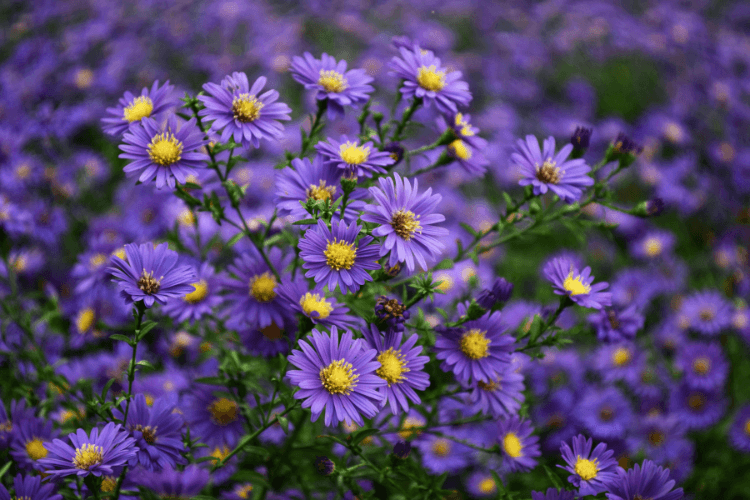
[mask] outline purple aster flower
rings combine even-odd
[[[243,344],[251,354],[269,358],[274,357],[280,353],[286,354],[289,350],[291,341],[297,337],[297,321],[292,311],[287,310],[283,312],[284,321],[280,324],[272,321],[270,324],[263,327],[255,326],[248,326],[247,323],[241,323],[237,330],[239,336]],[[278,307],[284,307],[289,303],[285,300],[279,300]]]
[[[343,221],[331,224],[330,230],[324,221],[319,220],[317,226],[307,230],[304,237],[299,241],[298,247],[300,251],[299,255],[303,262],[302,268],[309,270],[304,275],[309,278],[313,276],[316,283],[327,282],[328,290],[333,292],[338,285],[342,293],[356,292],[367,281],[373,281],[367,270],[381,269],[377,259],[380,248],[379,244],[369,245],[374,239],[370,236],[363,237],[356,241],[362,227],[354,223],[348,225]]]
[[[604,308],[589,316],[589,322],[596,328],[598,341],[612,343],[623,341],[631,341],[635,339],[636,334],[643,326],[645,317],[637,310],[636,305],[632,305],[626,308],[612,307]]]
[[[449,128],[453,131],[456,138],[461,140],[478,150],[482,150],[487,146],[488,142],[484,139],[478,136],[479,129],[470,123],[471,116],[460,112],[452,115],[440,116],[437,120],[437,125],[439,130],[445,130]]]
[[[68,439],[72,445],[59,439],[55,439],[45,445],[48,451],[47,457],[38,460],[46,474],[62,477],[71,475],[84,476],[91,474],[98,477],[104,475],[115,475],[115,469],[123,466],[136,455],[138,449],[135,445],[135,440],[129,437],[128,433],[123,430],[121,425],[110,422],[101,431],[94,427],[89,436],[82,428],[68,435]]]
[[[197,465],[193,464],[186,467],[182,472],[171,468],[166,468],[157,472],[153,472],[141,469],[134,478],[134,482],[147,490],[155,493],[161,498],[191,498],[199,494],[209,481],[209,471],[202,469]]]
[[[10,453],[17,465],[26,471],[37,470],[43,470],[38,461],[49,454],[44,445],[58,436],[60,432],[52,430],[52,421],[28,415],[26,418],[16,420],[12,433]]]
[[[180,406],[190,430],[191,436],[197,437],[209,446],[222,445],[235,446],[245,431],[241,417],[241,410],[237,402],[228,394],[205,385],[197,384],[191,393],[186,396],[184,405]]]
[[[218,293],[220,286],[221,277],[216,275],[213,268],[208,262],[204,262],[198,270],[195,282],[191,283],[193,290],[182,297],[182,300],[171,300],[163,307],[162,312],[176,321],[180,323],[184,321],[189,320],[191,324],[198,320],[205,315],[210,315],[224,301]]]
[[[509,365],[511,358],[510,354],[513,350],[514,338],[504,333],[503,328],[499,325],[501,313],[495,312],[478,319],[466,322],[460,327],[449,328],[439,327],[438,331],[440,335],[435,343],[436,358],[444,360],[440,367],[445,371],[452,370],[459,381],[468,383],[469,381],[490,383],[497,378],[498,374],[504,373]]]
[[[568,466],[557,465],[571,473],[567,480],[578,488],[581,496],[590,495],[596,495],[607,490],[607,486],[616,476],[617,461],[613,457],[615,451],[607,449],[606,443],[600,443],[592,450],[593,441],[580,434],[572,439],[572,448],[565,442],[561,442],[560,452]]]
[[[489,310],[496,306],[500,307],[506,303],[510,298],[513,291],[514,285],[506,280],[505,278],[500,277],[495,279],[491,288],[482,290],[476,299],[476,302],[485,309]]]
[[[449,157],[454,159],[466,172],[472,176],[482,176],[486,171],[486,167],[490,162],[485,158],[480,149],[460,139],[455,139],[446,146],[446,149]]]
[[[424,371],[424,365],[429,361],[429,357],[419,355],[422,351],[422,346],[415,346],[418,336],[413,334],[402,343],[403,337],[403,332],[388,333],[384,337],[375,325],[369,327],[361,330],[370,347],[376,349],[377,353],[376,361],[381,365],[376,369],[375,374],[387,383],[380,391],[384,396],[381,406],[385,407],[386,403],[390,405],[390,410],[396,416],[402,411],[409,412],[409,400],[416,405],[422,403],[415,390],[424,390],[430,385],[429,377]]]
[[[724,384],[728,374],[729,366],[721,347],[718,343],[698,342],[692,342],[681,346],[678,350],[675,362],[676,366],[683,372],[685,383],[692,388],[708,390],[720,389]]]
[[[432,188],[418,195],[418,181],[414,179],[413,189],[408,179],[402,179],[398,174],[394,174],[395,182],[393,178],[379,178],[380,188],[371,187],[370,192],[379,205],[367,205],[360,220],[380,224],[379,228],[373,229],[373,235],[386,238],[380,249],[380,257],[390,253],[388,266],[392,267],[401,262],[405,262],[410,272],[415,270],[415,260],[424,271],[428,268],[426,259],[435,260],[440,254],[445,244],[440,240],[448,235],[448,229],[432,226],[445,220],[444,215],[433,213],[442,199],[440,195],[432,195]]]
[[[419,98],[424,100],[425,106],[430,107],[434,105],[441,113],[450,114],[457,112],[457,106],[463,107],[468,105],[472,98],[467,82],[459,80],[463,74],[459,71],[449,71],[441,65],[440,59],[436,57],[432,51],[422,49],[415,44],[411,50],[401,47],[399,50],[402,57],[394,56],[390,64],[392,74],[405,81],[400,90],[405,99]]]
[[[654,414],[638,420],[635,434],[631,439],[630,448],[634,450],[642,449],[646,456],[658,463],[665,463],[675,458],[683,448],[681,444],[685,439],[685,430],[677,415]]]
[[[203,84],[203,88],[210,95],[197,97],[206,107],[198,113],[212,123],[211,130],[221,134],[220,141],[226,143],[231,137],[235,143],[248,147],[251,143],[257,149],[260,144],[260,139],[278,139],[282,137],[284,128],[277,120],[290,120],[291,109],[284,103],[278,102],[279,94],[276,90],[269,90],[259,95],[267,81],[266,77],[260,76],[250,88],[246,73],[235,72],[230,76],[226,76],[219,85],[212,83]]]
[[[221,500],[245,500],[251,498],[251,494],[254,489],[254,485],[250,483],[240,483],[235,485],[234,485],[231,491],[227,491],[222,493]]]
[[[113,267],[108,268],[127,303],[142,301],[148,309],[156,302],[166,304],[169,298],[182,297],[187,293],[191,293],[194,289],[190,284],[195,277],[193,270],[190,266],[183,266],[175,267],[178,257],[177,253],[169,249],[167,243],[163,243],[156,246],[152,243],[145,243],[140,245],[132,244],[125,244],[126,261],[115,255],[110,257]]]
[[[358,321],[348,314],[350,309],[339,303],[334,297],[327,297],[322,287],[309,290],[306,281],[287,282],[278,288],[278,295],[296,312],[305,315],[316,325],[320,324],[326,327],[333,325],[343,329],[350,328]]]
[[[415,443],[421,454],[423,466],[432,474],[455,473],[466,467],[470,464],[473,454],[473,450],[464,444],[452,440],[447,437],[430,434],[415,442]],[[433,430],[461,439],[465,437],[464,435],[454,429],[439,427]]]
[[[532,500],[574,500],[576,497],[576,493],[572,491],[568,491],[564,490],[559,491],[555,488],[549,488],[545,493],[533,491],[531,492]]]
[[[102,118],[104,132],[117,137],[127,131],[133,122],[138,122],[145,118],[153,118],[167,109],[174,104],[170,98],[171,93],[174,88],[168,81],[160,87],[157,79],[150,90],[144,87],[138,97],[127,91],[119,100],[118,106],[106,109],[107,113],[113,116]]]
[[[326,142],[319,142],[315,147],[325,164],[334,166],[341,171],[343,175],[359,177],[372,177],[372,173],[386,173],[385,167],[396,162],[389,152],[384,152],[373,150],[373,142],[368,142],[360,145],[357,141],[349,141],[347,135],[342,135],[339,142],[329,137]]]
[[[608,440],[625,437],[626,431],[633,423],[633,414],[628,400],[614,385],[600,390],[587,390],[582,396],[574,411],[576,418],[592,436],[599,439]]]
[[[138,181],[147,182],[155,178],[157,190],[163,188],[165,184],[174,189],[176,184],[175,179],[182,184],[186,182],[189,175],[198,176],[194,168],[204,168],[209,157],[201,150],[208,142],[196,124],[195,118],[183,123],[179,128],[176,115],[170,115],[165,125],[160,128],[156,121],[151,118],[143,118],[141,122],[142,126],[133,126],[123,136],[123,144],[118,147],[123,151],[118,157],[133,160],[123,170],[129,177],[137,175],[141,171]]]
[[[160,470],[164,468],[174,468],[178,464],[188,463],[180,454],[185,451],[182,436],[183,419],[180,414],[174,412],[177,402],[165,397],[154,400],[151,406],[147,404],[145,394],[136,394],[127,415],[126,428],[134,438],[139,449],[136,456],[130,459],[129,466],[134,466],[139,464],[149,470]],[[124,414],[116,409],[112,411],[116,418],[122,420]],[[124,402],[121,407],[126,407]]]
[[[635,345],[630,343],[619,343],[615,344],[604,345],[595,352],[593,359],[593,364],[595,369],[601,376],[604,381],[608,383],[620,380],[624,380],[633,386],[640,381],[641,374],[646,362],[646,353]]]
[[[394,332],[403,332],[405,327],[405,321],[410,318],[410,312],[404,306],[402,302],[397,299],[390,299],[385,296],[381,296],[376,299],[376,304],[374,310],[376,322],[382,330],[390,330]]]
[[[634,257],[642,259],[651,259],[671,254],[676,243],[676,239],[673,233],[669,231],[659,230],[651,230],[646,233],[640,238],[633,241],[630,250],[631,253]]]
[[[511,155],[511,159],[520,170],[523,177],[518,183],[522,186],[532,185],[536,197],[550,190],[567,203],[573,203],[581,198],[584,187],[594,185],[594,179],[587,175],[591,169],[583,159],[566,160],[574,148],[572,144],[565,145],[559,152],[555,153],[555,139],[550,137],[544,141],[543,149],[540,149],[537,137],[528,134],[525,141],[518,139],[517,144],[518,151]]]
[[[314,328],[307,341],[300,340],[298,345],[302,351],[295,349],[289,357],[289,362],[300,370],[290,370],[287,375],[292,384],[300,388],[293,397],[304,400],[301,407],[311,408],[312,421],[316,421],[325,408],[325,426],[334,426],[342,421],[364,425],[362,415],[368,418],[375,416],[384,396],[378,389],[386,385],[386,381],[375,374],[380,364],[374,359],[377,355],[377,351],[368,347],[363,339],[353,340],[352,333],[348,331],[343,334],[340,344],[338,329],[332,325],[330,334],[323,334]]]
[[[12,498],[6,488],[0,484],[0,500],[24,500],[28,499],[37,500],[63,500],[62,495],[55,493],[56,487],[55,483],[50,483],[42,485],[42,478],[37,476],[23,476],[19,473],[14,479],[14,494]]]
[[[503,468],[510,472],[523,471],[528,471],[532,469],[537,465],[537,459],[541,454],[538,442],[540,437],[531,435],[533,431],[530,421],[526,420],[522,420],[517,416],[513,416],[505,420],[501,420],[498,424],[498,433],[497,438],[504,457]]]
[[[750,405],[746,404],[738,411],[728,432],[731,445],[736,449],[745,453],[750,453]]]
[[[12,400],[11,407],[10,418],[8,415],[4,403],[0,402],[0,448],[5,448],[13,439],[14,435],[13,430],[18,423],[24,420],[29,420],[35,418],[33,408],[27,408],[25,400]],[[18,333],[19,338],[23,334],[21,328],[12,323],[6,327],[5,340],[7,343],[2,347],[9,347],[17,342],[8,342],[14,330]],[[18,343],[20,347],[20,340]]]
[[[617,476],[610,482],[607,494],[608,500],[639,500],[643,499],[656,500],[678,500],[683,498],[683,488],[674,489],[675,481],[669,479],[669,470],[657,466],[652,460],[644,460],[642,465],[635,464],[633,468],[626,470],[622,468],[617,468]]]
[[[726,407],[726,401],[720,391],[710,391],[690,388],[687,384],[683,383],[677,390],[673,390],[670,395],[669,408],[670,413],[676,413],[688,430],[704,429],[711,426],[721,419],[724,414]]]
[[[290,70],[294,79],[310,90],[317,90],[316,100],[327,100],[327,111],[329,119],[334,119],[338,116],[343,117],[345,107],[350,106],[355,109],[361,104],[365,103],[374,89],[370,84],[374,79],[367,75],[363,69],[355,69],[347,71],[347,62],[343,60],[337,62],[335,58],[323,52],[320,60],[314,58],[309,52],[304,52],[304,58],[297,56],[293,57]]]
[[[468,492],[474,497],[483,498],[496,497],[497,491],[497,485],[493,476],[491,473],[484,471],[476,471],[469,476],[466,484]]]
[[[681,321],[697,332],[706,335],[715,335],[731,325],[733,310],[731,303],[717,290],[706,290],[693,293],[682,301],[678,315]]]
[[[474,383],[470,390],[470,402],[474,405],[471,412],[478,412],[498,418],[507,418],[517,413],[525,398],[523,393],[524,387],[524,377],[509,366],[503,372],[496,372],[496,376],[489,382],[478,381]]]
[[[554,286],[556,295],[567,295],[577,304],[583,307],[599,309],[611,305],[611,293],[601,291],[608,287],[608,283],[604,282],[591,285],[593,278],[590,267],[586,267],[580,273],[570,260],[563,258],[556,258],[549,262],[544,269],[545,276]]]

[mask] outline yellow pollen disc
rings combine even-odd
[[[350,363],[347,362],[343,359],[331,362],[327,367],[321,369],[319,375],[323,387],[331,394],[342,394],[349,395],[356,386],[358,376]]]
[[[275,288],[277,284],[275,277],[269,272],[264,272],[263,274],[254,276],[250,282],[250,293],[257,301],[262,303],[269,302],[275,298],[276,296]]]
[[[31,173],[31,169],[29,165],[25,164],[24,164],[17,166],[15,170],[15,174],[17,178],[22,180],[28,178]]]
[[[456,139],[451,143],[447,146],[449,151],[458,158],[462,160],[466,160],[471,158],[472,154],[471,150],[461,139]]]
[[[490,494],[496,492],[496,483],[492,477],[489,477],[482,480],[478,485],[479,491],[485,494]]]
[[[233,99],[232,108],[234,118],[241,122],[246,123],[254,121],[260,117],[260,110],[263,108],[264,104],[257,99],[255,95],[243,93]]]
[[[239,497],[243,499],[247,499],[249,496],[249,492],[250,494],[253,490],[253,486],[248,484],[248,485],[241,486],[234,490],[234,493]]]
[[[688,398],[688,405],[691,409],[695,410],[699,410],[703,407],[705,403],[705,399],[701,393],[692,393]]]
[[[589,461],[591,460],[580,458],[582,457],[578,456],[574,468],[575,471],[584,481],[588,481],[597,477],[598,467],[597,460]]]
[[[550,184],[558,184],[560,181],[560,169],[556,166],[556,162],[549,158],[544,161],[541,167],[537,164],[536,167],[536,177],[539,181]]]
[[[432,445],[432,450],[434,454],[440,457],[445,457],[449,454],[451,447],[451,443],[446,439],[441,438],[434,441]]]
[[[199,349],[203,354],[212,350],[212,344],[209,342],[202,342],[199,347]]]
[[[172,165],[180,160],[183,150],[183,146],[181,142],[177,140],[175,136],[169,132],[166,132],[153,137],[151,142],[148,146],[148,153],[150,158],[153,163],[164,166]]]
[[[216,425],[225,426],[237,419],[238,407],[236,402],[223,397],[213,401],[209,406],[208,409],[211,414],[211,419]]]
[[[504,450],[509,456],[513,458],[519,458],[522,454],[522,444],[520,440],[515,433],[509,432],[504,436],[503,441],[503,446]]]
[[[463,119],[462,113],[457,113],[455,119],[455,126],[460,128],[460,133],[462,136],[469,137],[475,135],[470,126],[468,122]]]
[[[364,163],[369,158],[370,148],[368,147],[359,146],[356,142],[347,142],[340,145],[340,151],[339,149],[341,160],[350,165],[358,165]]]
[[[156,440],[156,433],[158,426],[154,427],[148,426],[136,425],[134,430],[141,432],[144,440],[149,444],[153,444]]]
[[[707,374],[710,369],[710,359],[706,357],[700,357],[695,359],[692,365],[693,370],[696,374],[703,375]]]
[[[410,371],[406,366],[405,356],[399,351],[390,348],[386,351],[382,351],[377,357],[377,361],[382,365],[376,371],[376,375],[385,380],[386,380],[389,386],[394,383],[398,383],[405,379],[403,373]]]
[[[213,462],[216,462],[222,460],[228,456],[231,450],[226,446],[217,447],[211,452],[210,456],[214,458]]]
[[[749,435],[750,437],[750,419],[748,419],[745,423],[744,429],[745,433]]]
[[[27,266],[27,260],[25,256],[21,255],[18,255],[13,261],[12,265],[15,272],[18,273],[24,272]]]
[[[492,392],[500,388],[500,382],[498,381],[492,381],[488,383],[483,381],[478,381],[477,385],[481,389],[490,392]]]
[[[323,297],[318,294],[314,294],[307,292],[300,300],[300,305],[307,316],[311,316],[312,312],[318,312],[318,319],[324,319],[329,316],[333,309],[332,305]]]
[[[391,225],[396,234],[408,242],[413,237],[415,233],[421,233],[422,228],[419,220],[419,216],[415,216],[414,212],[403,210],[399,210],[392,215]]]
[[[103,459],[103,450],[101,446],[97,446],[93,444],[88,443],[81,446],[83,447],[75,449],[75,456],[73,460],[73,465],[77,468],[83,470],[88,470],[93,466],[102,463]]]
[[[326,180],[321,180],[318,186],[312,185],[306,190],[306,195],[308,199],[321,200],[321,201],[332,200],[336,192],[336,186],[326,186]]]
[[[131,122],[138,121],[145,117],[149,117],[153,109],[153,102],[148,96],[138,96],[130,104],[130,105],[124,108],[124,120]]]
[[[437,289],[443,292],[449,291],[454,286],[454,281],[451,276],[446,273],[437,273],[435,276],[435,282],[440,281],[437,285]]]
[[[348,87],[348,82],[342,74],[332,70],[320,70],[320,76],[317,83],[323,87],[328,92],[340,93]]]
[[[662,245],[660,240],[656,237],[652,237],[647,239],[644,243],[644,249],[646,253],[649,257],[655,257],[661,254],[662,250]]]
[[[189,303],[194,304],[198,303],[202,301],[207,297],[208,293],[208,288],[206,280],[201,280],[198,282],[192,284],[194,291],[189,293],[185,295],[184,300]]]
[[[283,332],[279,326],[272,322],[271,324],[259,330],[265,338],[269,340],[278,340],[282,338]]]
[[[77,71],[74,78],[76,86],[80,89],[84,89],[89,87],[93,81],[94,75],[93,71],[87,68],[84,68]]]
[[[333,242],[328,241],[324,254],[326,258],[327,265],[332,269],[338,271],[342,269],[348,270],[352,268],[355,262],[356,254],[357,250],[353,248],[354,242],[350,243],[346,243],[342,241],[337,242],[335,238]]]
[[[614,352],[612,356],[612,361],[614,365],[620,367],[628,364],[631,359],[631,353],[629,349],[625,347],[618,347]]]
[[[82,334],[88,331],[93,325],[95,321],[95,314],[92,308],[87,308],[80,311],[80,312],[76,321],[76,326],[79,333]]]
[[[107,258],[104,254],[98,253],[91,257],[89,262],[91,267],[91,268],[95,269],[101,266],[106,263]]]
[[[112,255],[114,255],[121,259],[126,261],[127,263],[126,254],[124,248],[117,249],[119,250],[114,251]]]
[[[178,216],[178,223],[183,227],[189,227],[193,226],[195,222],[195,218],[191,210],[186,208]]]
[[[571,296],[586,294],[590,293],[591,288],[583,283],[580,276],[573,278],[572,270],[565,280],[563,284],[563,288],[567,291],[569,291]]]
[[[26,443],[25,447],[28,455],[32,460],[38,460],[47,456],[48,450],[44,447],[43,442],[40,438],[34,438]]]
[[[144,396],[147,406],[153,406],[154,401],[154,397],[148,394],[147,394]]]
[[[428,67],[424,66],[420,67],[417,77],[417,81],[421,87],[426,90],[434,92],[442,90],[445,85],[445,72],[441,71],[436,71],[436,65],[432,65]]]
[[[101,492],[112,492],[116,489],[117,483],[117,478],[110,476],[105,476],[101,484]]]
[[[411,429],[424,427],[425,421],[415,417],[407,417],[401,427],[401,429],[398,433],[402,440],[406,440],[416,435],[420,435],[422,431],[418,429],[413,431]]]
[[[472,329],[465,333],[464,333],[460,341],[460,349],[465,355],[471,359],[481,359],[489,355],[489,345],[492,341],[485,337],[486,332],[476,329]]]
[[[653,431],[648,434],[648,440],[651,445],[655,446],[659,446],[664,442],[665,436],[664,434],[658,431]]]
[[[700,319],[704,321],[709,321],[713,319],[715,315],[715,313],[712,309],[707,307],[701,310],[700,309],[699,315]]]

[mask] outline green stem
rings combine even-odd
[[[398,124],[393,136],[392,137],[392,142],[398,142],[402,139],[402,135],[405,128],[414,113],[423,102],[422,98],[415,97],[411,104],[404,112],[401,120]]]

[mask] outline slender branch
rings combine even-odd
[[[424,99],[417,97],[415,97],[410,106],[403,112],[401,121],[398,124],[394,133],[392,137],[392,142],[399,142],[402,138],[403,132],[407,124],[411,118],[414,113],[422,103]]]

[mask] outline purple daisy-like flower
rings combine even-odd
[[[577,304],[583,307],[598,309],[611,305],[611,293],[601,291],[608,287],[608,283],[604,282],[592,285],[593,278],[590,267],[585,267],[581,273],[568,258],[555,258],[544,267],[545,276],[554,286],[556,295],[566,295]]]
[[[136,455],[130,459],[129,465],[134,466],[139,464],[148,470],[160,470],[164,468],[174,468],[178,464],[187,464],[186,459],[180,455],[185,451],[182,436],[183,419],[178,413],[174,413],[176,402],[165,397],[154,400],[152,406],[148,406],[145,394],[137,394],[132,403],[127,416],[126,427],[134,438],[139,449]],[[118,410],[114,410],[115,417],[122,420],[124,414]]]
[[[380,224],[371,234],[386,238],[380,249],[380,257],[390,253],[388,266],[392,267],[401,262],[405,262],[410,272],[414,271],[416,262],[424,271],[428,268],[426,259],[435,260],[440,254],[445,244],[440,240],[449,234],[447,229],[433,226],[446,218],[442,214],[433,213],[442,199],[442,195],[432,194],[432,188],[418,195],[418,181],[414,179],[413,188],[408,179],[402,179],[398,174],[394,174],[395,182],[393,178],[379,178],[380,187],[370,187],[370,193],[380,205],[367,205],[360,220]]]
[[[664,256],[669,255],[673,252],[676,242],[676,238],[672,232],[660,230],[651,230],[637,240],[633,241],[630,251],[634,257],[642,259],[652,259]]]
[[[450,439],[447,437],[430,434],[414,443],[421,453],[423,466],[433,474],[442,474],[446,472],[456,473],[469,465],[473,456],[473,450],[464,444]],[[452,428],[438,427],[433,430],[461,439],[466,438],[465,434]]]
[[[316,100],[327,100],[328,119],[334,119],[338,116],[343,116],[345,107],[350,106],[355,109],[361,104],[365,103],[374,89],[370,84],[373,80],[363,69],[354,69],[347,71],[347,62],[343,60],[337,62],[335,58],[323,52],[320,60],[314,58],[309,52],[305,52],[303,57],[295,56],[292,60],[290,70],[294,79],[307,89],[317,91]]]
[[[692,342],[681,346],[678,350],[675,362],[676,366],[683,372],[685,383],[692,388],[708,390],[718,389],[722,387],[728,374],[729,366],[721,347],[718,343],[698,342]]]
[[[680,321],[699,333],[706,335],[716,335],[722,330],[728,328],[731,324],[733,313],[733,308],[731,303],[717,290],[705,290],[696,292],[685,298],[680,307],[678,314]]]
[[[316,421],[325,408],[325,426],[334,426],[343,421],[351,425],[351,421],[364,426],[362,415],[368,418],[375,417],[384,395],[377,390],[386,385],[386,381],[375,374],[380,365],[375,359],[377,351],[368,347],[363,339],[353,340],[351,332],[347,331],[342,335],[340,343],[338,329],[332,325],[330,334],[325,334],[313,329],[307,341],[300,340],[299,344],[300,350],[295,349],[289,357],[289,362],[300,370],[291,370],[286,374],[292,384],[300,388],[294,395],[295,399],[301,399],[303,408],[311,408],[312,421]]]
[[[165,82],[160,88],[158,79],[153,84],[150,90],[145,86],[138,97],[128,91],[120,98],[117,106],[106,109],[107,113],[112,116],[102,118],[104,132],[110,135],[117,136],[121,135],[128,130],[131,125],[145,118],[152,118],[164,111],[174,104],[170,98],[171,93],[175,86],[169,85],[169,81]]]
[[[643,326],[645,318],[637,309],[634,304],[626,308],[610,307],[601,309],[596,313],[589,316],[589,322],[596,328],[598,340],[602,342],[613,343],[625,340],[630,341],[634,340],[636,334]]]
[[[205,315],[209,315],[223,302],[223,298],[217,293],[219,291],[221,278],[215,274],[214,270],[210,263],[204,262],[198,270],[195,282],[191,283],[193,290],[182,297],[182,300],[172,300],[167,303],[162,312],[176,321],[181,322],[188,320],[192,323],[198,320]]]
[[[560,453],[568,466],[557,465],[571,473],[567,480],[578,488],[581,496],[590,495],[596,495],[607,490],[607,485],[614,479],[617,465],[613,450],[608,450],[606,443],[600,443],[592,450],[593,441],[580,434],[572,439],[572,448],[565,442],[561,442]]]
[[[157,472],[155,471],[140,470],[133,478],[134,482],[154,493],[161,498],[191,498],[199,494],[209,481],[209,471],[200,468],[198,465],[193,464],[188,466],[183,470],[179,471],[172,468],[167,468]]]
[[[424,390],[430,385],[429,377],[423,370],[425,364],[429,361],[429,357],[419,355],[422,351],[422,346],[415,346],[418,336],[413,334],[402,343],[403,337],[403,332],[387,333],[384,337],[375,325],[370,325],[369,329],[365,327],[362,332],[370,347],[376,349],[377,353],[376,361],[380,364],[375,373],[388,384],[380,390],[384,395],[382,406],[389,404],[391,412],[396,416],[402,411],[409,412],[409,400],[415,404],[420,404],[421,400],[415,390]]]
[[[436,358],[444,360],[440,367],[445,371],[452,370],[459,381],[468,383],[469,381],[491,383],[496,379],[498,373],[504,373],[509,365],[515,339],[509,335],[503,333],[504,329],[500,325],[500,313],[496,312],[476,320],[466,322],[460,327],[448,328],[440,327],[436,329],[440,335],[435,343]]]
[[[545,493],[533,491],[531,492],[532,500],[574,500],[576,497],[575,492],[571,491],[561,490],[560,491],[555,488],[549,488]]]
[[[358,322],[355,318],[349,315],[349,309],[340,303],[333,297],[327,297],[321,286],[310,291],[305,281],[283,283],[278,289],[279,296],[296,312],[305,315],[316,325],[320,324],[327,328],[333,325],[343,329],[352,327]]]
[[[633,468],[626,470],[622,468],[617,468],[617,475],[611,482],[606,493],[608,500],[640,500],[644,499],[655,500],[678,500],[684,497],[682,488],[674,489],[675,481],[669,479],[670,471],[658,466],[651,460],[644,460],[642,465],[635,464]]]
[[[46,474],[60,477],[75,475],[84,477],[90,474],[99,477],[103,475],[115,475],[114,469],[125,465],[138,451],[134,440],[123,430],[121,425],[110,422],[101,431],[94,427],[89,436],[82,428],[68,435],[69,444],[59,439],[55,439],[50,443],[44,444],[48,451],[47,456],[39,461]]]
[[[473,176],[482,176],[486,171],[486,166],[489,165],[489,160],[486,159],[480,149],[460,139],[455,139],[446,146],[449,157],[453,158],[467,173]]]
[[[10,449],[10,453],[16,464],[26,471],[37,470],[43,470],[38,461],[49,454],[44,445],[58,436],[60,432],[52,430],[52,421],[32,416],[27,416],[27,418],[20,419],[14,422]]]
[[[347,135],[342,135],[339,141],[329,137],[326,142],[320,142],[314,146],[326,164],[332,165],[341,170],[343,175],[361,177],[372,177],[372,173],[387,173],[384,167],[395,163],[394,159],[389,152],[382,152],[373,149],[373,143],[369,142],[361,144],[357,141],[349,141]]]
[[[406,99],[417,98],[423,99],[425,106],[429,107],[433,105],[442,113],[451,114],[456,112],[458,106],[467,106],[472,98],[468,84],[461,80],[462,75],[461,71],[449,71],[441,65],[440,59],[436,57],[432,51],[422,49],[415,44],[411,50],[404,47],[398,48],[402,57],[394,56],[390,63],[391,73],[404,81],[400,91]]]
[[[724,414],[726,407],[726,401],[721,392],[716,390],[712,391],[691,388],[683,382],[677,390],[673,390],[670,395],[669,407],[669,411],[678,415],[685,427],[689,430],[704,429],[716,423]]]
[[[497,484],[492,474],[486,470],[484,471],[476,471],[470,475],[466,482],[467,491],[474,497],[483,498],[488,498],[495,497],[497,493]]]
[[[509,365],[503,372],[496,372],[495,376],[489,382],[479,381],[475,382],[469,391],[470,402],[474,405],[472,411],[479,412],[498,418],[508,418],[519,410],[525,398],[523,393],[524,387],[524,376],[518,373]]]
[[[327,282],[329,291],[334,291],[337,285],[344,294],[357,291],[367,281],[372,281],[372,277],[366,271],[381,268],[377,261],[380,245],[376,244],[370,245],[374,238],[366,236],[357,241],[357,237],[360,233],[361,227],[355,223],[347,226],[345,222],[332,223],[330,230],[324,221],[319,220],[317,226],[307,230],[304,237],[299,241],[298,247],[300,251],[299,255],[303,262],[302,268],[309,270],[304,275],[309,278],[313,277],[316,283]]]
[[[199,384],[194,389],[185,399],[185,404],[180,406],[190,430],[192,436],[196,436],[209,446],[222,445],[235,446],[244,432],[244,428],[239,405],[228,393],[213,389],[213,387]]]
[[[629,402],[621,392],[614,385],[601,390],[590,390],[585,392],[574,410],[574,414],[577,418],[589,432],[595,438],[608,440],[625,437],[627,430],[633,424],[633,414]]]
[[[0,500],[26,500],[30,499],[35,500],[63,500],[62,495],[55,493],[56,485],[50,483],[42,485],[42,478],[37,476],[23,476],[19,473],[14,479],[14,494],[12,498],[4,485],[0,485]]]
[[[527,135],[525,141],[518,139],[517,144],[518,151],[511,155],[512,162],[516,164],[523,177],[518,183],[522,186],[532,185],[534,195],[539,196],[550,190],[567,203],[573,203],[582,197],[582,189],[594,184],[594,179],[587,175],[591,169],[583,159],[566,160],[574,148],[572,144],[565,145],[559,152],[555,153],[555,139],[550,137],[544,141],[542,150],[537,139],[534,135]]]
[[[110,259],[114,267],[108,268],[127,303],[142,301],[147,308],[152,307],[155,302],[166,304],[169,298],[180,297],[195,290],[190,283],[195,277],[193,270],[190,266],[175,266],[178,259],[177,253],[169,249],[167,242],[156,246],[151,243],[145,243],[140,245],[132,244],[125,244],[126,261],[113,254]]]
[[[127,176],[136,176],[140,171],[139,182],[147,182],[155,178],[157,190],[166,185],[175,189],[176,181],[184,185],[190,175],[197,176],[196,168],[204,168],[209,156],[200,149],[208,143],[202,131],[197,127],[195,118],[183,123],[178,129],[177,115],[170,115],[164,127],[160,128],[153,118],[143,118],[141,122],[142,126],[133,126],[123,136],[123,143],[119,147],[123,152],[118,157],[133,160],[123,168]]]
[[[742,452],[750,453],[750,404],[746,404],[738,411],[731,426],[728,431],[730,444],[736,449]]]
[[[528,471],[534,468],[537,463],[536,457],[541,455],[538,436],[532,436],[533,428],[529,420],[522,420],[517,415],[498,422],[498,433],[497,438],[504,457],[503,467],[510,472],[523,471]]]
[[[250,88],[246,73],[235,72],[230,76],[226,76],[219,85],[212,83],[203,84],[203,88],[209,95],[197,97],[206,107],[198,113],[212,123],[211,130],[221,134],[220,138],[221,142],[227,142],[231,137],[235,143],[248,147],[251,143],[257,149],[260,145],[260,139],[278,139],[282,137],[284,128],[278,121],[291,119],[289,115],[291,109],[285,104],[277,101],[280,94],[275,90],[269,90],[260,94],[267,81],[266,77],[260,76]]]

